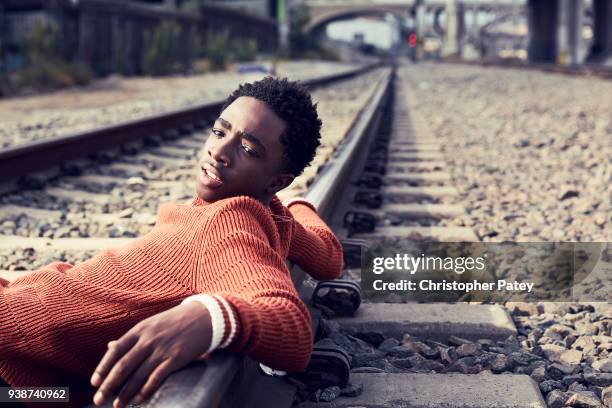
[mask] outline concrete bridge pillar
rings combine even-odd
[[[322,44],[326,42],[326,41],[330,39],[327,37],[326,26],[321,26],[315,29],[316,30],[311,31],[309,35],[312,42],[316,44]]]
[[[466,35],[467,31],[466,26],[467,28],[466,21],[466,8],[464,2],[458,2],[456,11],[457,19],[457,40],[459,44],[460,49],[463,42],[463,39]]]
[[[612,52],[612,0],[593,0],[593,40],[588,58],[587,59],[588,62],[599,62],[605,60]]]
[[[582,32],[584,9],[584,0],[568,0],[568,38],[569,62],[574,65],[582,62],[581,48],[583,47]]]
[[[390,47],[390,52],[395,53],[399,53],[403,51],[404,43],[402,35],[403,31],[403,23],[401,19],[397,15],[391,14],[391,19],[390,23],[392,32],[392,37]]]
[[[528,14],[529,36],[528,56],[530,60],[536,62],[555,62],[557,54],[557,25],[559,9],[559,0],[528,0]]]
[[[443,50],[443,55],[446,56],[457,55],[459,52],[458,41],[459,29],[458,6],[456,0],[447,0],[445,11],[446,17],[446,29]]]
[[[583,4],[583,0],[559,0],[558,16],[557,45],[557,62],[562,65],[571,64],[578,64],[580,57],[579,53],[582,45],[582,18],[584,11]]]

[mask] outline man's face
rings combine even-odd
[[[240,195],[250,196],[267,204],[272,195],[289,184],[294,177],[284,172],[284,149],[279,139],[286,126],[285,122],[279,117],[263,102],[252,97],[239,97],[224,110],[214,124],[211,133],[204,146],[199,162],[196,193],[205,201],[212,202],[225,198]]]

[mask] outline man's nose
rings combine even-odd
[[[222,140],[218,140],[213,143],[209,146],[208,152],[209,156],[213,158],[216,161],[222,163],[223,167],[228,167],[230,164],[230,156],[229,154],[230,142],[229,138]]]

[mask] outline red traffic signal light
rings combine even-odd
[[[415,47],[417,43],[417,37],[415,33],[410,33],[408,39],[408,40],[410,47]]]

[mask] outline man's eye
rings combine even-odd
[[[254,150],[249,147],[248,145],[242,145],[243,150],[248,154],[254,157],[258,157],[258,153]]]

